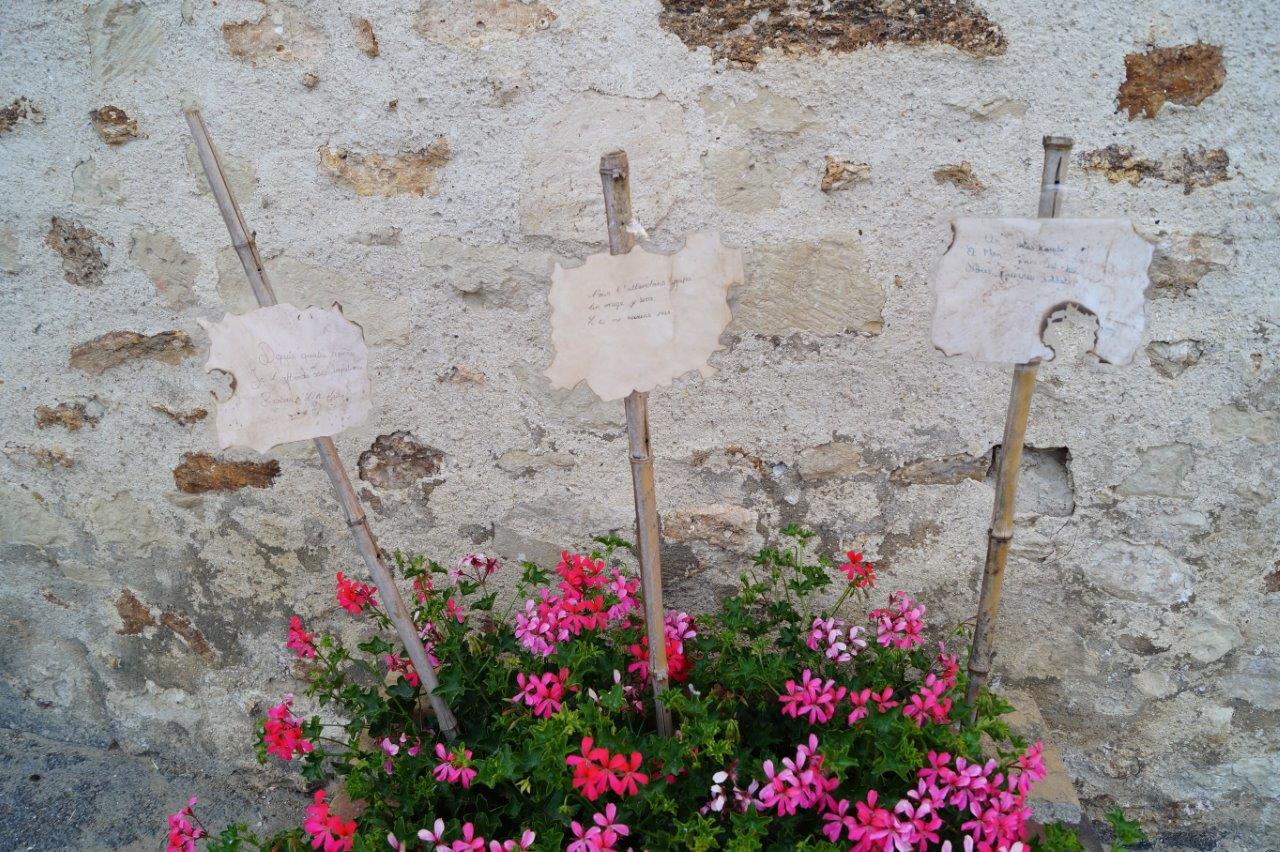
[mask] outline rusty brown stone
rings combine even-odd
[[[58,467],[70,469],[76,466],[75,459],[68,455],[62,447],[56,444],[48,448],[40,447],[32,447],[27,450],[32,459],[38,467],[49,470]]]
[[[197,494],[215,491],[235,491],[246,487],[261,488],[270,487],[280,472],[279,461],[269,460],[264,462],[232,461],[214,457],[205,453],[184,453],[182,460],[172,473],[178,489],[184,493]]]
[[[340,148],[323,147],[319,149],[321,169],[335,179],[350,186],[358,196],[413,194],[420,196],[437,194],[439,190],[437,176],[440,169],[449,161],[451,154],[448,142],[441,136],[425,148],[416,151],[387,155],[375,153],[359,155]]]
[[[1125,182],[1135,186],[1149,177],[1184,186],[1184,194],[1190,194],[1194,189],[1208,186],[1231,179],[1228,173],[1229,157],[1224,149],[1199,149],[1195,152],[1185,149],[1163,161],[1143,158],[1131,145],[1112,144],[1104,148],[1088,152],[1082,156],[1082,168],[1103,173],[1111,183]]]
[[[356,18],[352,23],[357,48],[369,58],[376,58],[380,53],[380,46],[375,32],[370,21],[366,18]]]
[[[45,238],[45,244],[61,256],[65,280],[75,286],[94,287],[101,285],[107,267],[107,262],[101,250],[102,245],[111,245],[104,238],[76,222],[56,216],[51,219],[50,229]]]
[[[114,603],[118,614],[122,622],[122,627],[116,632],[121,635],[137,635],[146,627],[153,626],[157,624],[148,607],[140,601],[130,589],[124,587]]]
[[[77,401],[73,403],[59,403],[54,406],[38,406],[35,410],[35,418],[37,427],[42,429],[60,425],[73,433],[86,425],[95,426],[101,418],[92,414],[87,409],[85,403]]]
[[[828,193],[845,190],[858,183],[864,182],[870,179],[870,165],[866,163],[845,162],[829,155],[826,158],[825,171],[820,184],[821,192]]]
[[[781,0],[662,0],[660,26],[678,36],[688,48],[709,47],[714,58],[752,69],[770,48],[791,55],[850,52],[869,46],[896,43],[912,45],[943,43],[975,57],[1001,56],[1008,46],[1002,31],[970,0],[836,0],[800,0],[788,3]]]
[[[100,108],[92,110],[89,114],[93,127],[101,139],[109,145],[121,145],[139,137],[139,131],[137,121],[129,116],[123,109],[112,105],[106,105]]]
[[[69,366],[91,374],[100,374],[127,361],[143,358],[175,365],[196,352],[187,334],[179,330],[172,330],[146,335],[131,331],[116,331],[105,334],[74,347],[71,351]]]
[[[183,640],[189,648],[203,657],[211,659],[218,655],[209,644],[199,629],[184,615],[167,611],[162,611],[159,618],[160,624],[168,628]]]
[[[162,403],[154,403],[152,409],[164,414],[180,425],[189,426],[206,418],[209,412],[201,406],[188,411],[181,411]]]
[[[43,112],[24,96],[16,98],[11,104],[0,109],[0,133],[7,133],[12,132],[19,122],[24,121],[35,124],[43,123]]]
[[[940,166],[933,171],[933,178],[938,183],[950,183],[961,189],[972,192],[982,191],[985,187],[973,172],[971,165],[967,160],[957,164],[948,164]]]
[[[1277,562],[1276,569],[1267,575],[1264,580],[1264,588],[1266,593],[1271,594],[1280,592],[1280,562]]]
[[[369,449],[361,454],[358,460],[359,478],[379,488],[400,489],[406,488],[424,479],[438,475],[443,468],[444,452],[423,443],[408,431],[399,430],[389,434],[378,436]]]
[[[453,365],[447,370],[437,375],[437,382],[459,385],[484,385],[487,379],[486,375],[482,371],[463,365]]]
[[[322,55],[327,45],[324,33],[299,10],[289,5],[272,2],[267,4],[262,16],[255,21],[228,22],[222,25],[222,35],[232,56],[256,64],[259,60],[280,61],[301,61],[315,59]]]
[[[891,472],[890,481],[899,485],[955,485],[968,480],[983,481],[987,476],[991,463],[991,457],[985,454],[976,456],[962,453],[936,458],[923,458],[908,463]]]
[[[1226,77],[1222,48],[1199,42],[1193,44],[1161,48],[1154,47],[1142,53],[1131,53],[1125,56],[1126,79],[1119,88],[1117,111],[1127,111],[1130,121],[1141,115],[1154,119],[1166,102],[1195,107],[1221,89]]]

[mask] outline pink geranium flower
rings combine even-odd
[[[832,679],[824,680],[820,677],[814,677],[809,669],[804,669],[800,683],[790,679],[785,683],[785,693],[779,696],[779,700],[782,704],[782,714],[796,718],[807,717],[811,724],[824,723],[830,720],[835,712],[836,704],[847,694],[847,687],[836,687]]]
[[[877,622],[877,642],[884,647],[893,647],[901,649],[910,649],[923,643],[923,635],[925,607],[911,599],[903,591],[896,591],[890,594],[889,607],[875,610],[870,613],[870,617]]]
[[[549,718],[559,711],[562,705],[567,678],[569,673],[567,668],[562,668],[557,672],[548,672],[541,675],[517,673],[517,682],[520,690],[511,700],[517,704],[523,703],[533,708],[534,715],[543,718]]]
[[[280,704],[269,709],[264,724],[263,741],[269,754],[273,754],[288,762],[296,755],[308,753],[314,750],[314,744],[307,740],[303,734],[301,721],[292,711],[293,696],[286,694]]]
[[[436,743],[435,752],[438,759],[437,765],[433,770],[433,775],[437,781],[453,784],[459,784],[465,789],[469,788],[471,782],[478,773],[470,764],[473,752],[469,749],[464,749],[457,751],[448,751],[442,743]]]
[[[839,566],[840,570],[845,573],[852,585],[856,588],[874,588],[876,581],[876,576],[873,564],[864,562],[863,554],[855,551],[847,551],[847,561]]]
[[[290,624],[286,643],[286,647],[293,651],[300,658],[314,658],[317,653],[313,642],[314,634],[306,631],[300,617],[295,614],[291,616]]]
[[[377,606],[374,595],[377,591],[373,587],[348,578],[341,572],[336,573],[336,597],[340,606],[350,614],[357,615],[361,613],[366,606]]]
[[[330,813],[329,805],[324,802],[326,795],[325,790],[316,790],[313,803],[306,808],[306,818],[303,828],[310,838],[312,847],[327,852],[349,852],[353,847],[356,821],[344,821]]]
[[[196,841],[209,834],[200,826],[194,815],[193,808],[198,801],[197,797],[191,797],[186,805],[174,813],[168,816],[168,831],[166,852],[196,852]]]

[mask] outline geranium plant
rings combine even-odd
[[[549,850],[697,849],[1016,850],[1028,842],[1028,790],[1044,773],[1040,747],[1014,738],[999,716],[1011,709],[993,694],[982,693],[974,723],[964,699],[964,674],[943,640],[925,635],[925,607],[901,591],[877,591],[875,568],[854,551],[841,563],[809,554],[812,533],[788,526],[780,546],[762,549],[715,614],[666,613],[665,634],[671,686],[662,697],[676,722],[674,737],[655,732],[639,584],[619,559],[626,542],[604,537],[590,553],[564,553],[553,574],[524,562],[514,598],[500,612],[491,581],[499,562],[477,553],[450,570],[420,557],[396,559],[413,594],[414,616],[462,730],[454,742],[443,741],[419,708],[419,676],[396,643],[371,588],[338,574],[336,597],[343,610],[368,622],[368,638],[351,650],[292,617],[285,642],[306,672],[305,696],[319,713],[304,717],[295,698],[285,695],[259,725],[259,758],[293,762],[316,784],[338,776],[361,809],[353,820],[334,815],[325,789],[318,789],[298,828],[261,842],[237,825],[211,838],[196,818],[192,802],[170,817],[170,848],[191,849],[201,838],[212,849]]]

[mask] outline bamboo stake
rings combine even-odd
[[[976,700],[989,678],[994,656],[994,638],[1005,569],[1014,531],[1015,500],[1028,418],[1039,362],[1032,363],[1015,365],[997,474],[996,491],[980,594],[979,606],[968,664],[969,679],[966,698],[971,706],[970,722],[977,720]],[[1043,140],[1044,162],[1038,210],[1038,218],[1054,218],[1060,214],[1066,170],[1073,141],[1065,137],[1046,136]]]
[[[458,724],[446,701],[438,693],[438,680],[415,624],[372,532],[371,527],[331,438],[321,437],[313,440],[322,465],[336,494],[358,549],[366,564],[381,597],[385,610],[419,675],[441,731],[447,740],[453,741],[458,733]],[[185,114],[196,145],[198,155],[255,297],[260,306],[277,305],[277,299],[265,272],[256,245],[226,181],[225,175],[199,111],[189,110]]]
[[[625,400],[634,499],[636,511],[637,551],[644,597],[646,630],[649,644],[649,670],[654,692],[658,733],[663,736],[672,736],[672,721],[670,713],[659,697],[668,687],[668,664],[665,646],[664,613],[659,549],[660,543],[655,484],[647,410],[648,392],[632,391]],[[614,255],[626,254],[634,247],[637,238],[627,227],[632,218],[628,157],[624,150],[606,153],[601,159],[600,170],[604,195],[610,253]]]

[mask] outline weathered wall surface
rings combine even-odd
[[[385,544],[452,559],[470,549],[539,556],[632,521],[621,406],[548,389],[549,337],[546,295],[551,257],[579,258],[604,244],[597,158],[612,146],[630,151],[638,217],[660,247],[710,225],[746,251],[747,274],[714,376],[656,392],[651,403],[671,599],[706,603],[765,532],[793,519],[818,528],[829,549],[860,546],[883,562],[887,585],[919,591],[940,625],[972,615],[990,502],[990,456],[1000,437],[1010,370],[945,359],[929,347],[930,279],[955,214],[1032,214],[1044,133],[1074,136],[1069,213],[1129,216],[1158,243],[1144,347],[1129,368],[1102,366],[1088,353],[1090,321],[1074,316],[1048,332],[1059,357],[1040,371],[1000,638],[1000,680],[1033,694],[1087,800],[1140,812],[1171,846],[1241,848],[1280,830],[1280,556],[1277,552],[1280,411],[1278,308],[1275,3],[1031,2],[725,3],[717,20],[687,1],[360,0],[348,3],[9,2],[0,20],[0,311],[3,315],[0,484],[0,724],[37,735],[230,768],[250,762],[250,715],[292,684],[281,642],[290,611],[333,626],[332,575],[358,564],[310,446],[217,454],[199,319],[249,306],[248,292],[188,143],[182,104],[201,105],[282,298],[320,304],[339,298],[368,334],[377,411],[366,425],[337,439]]]

